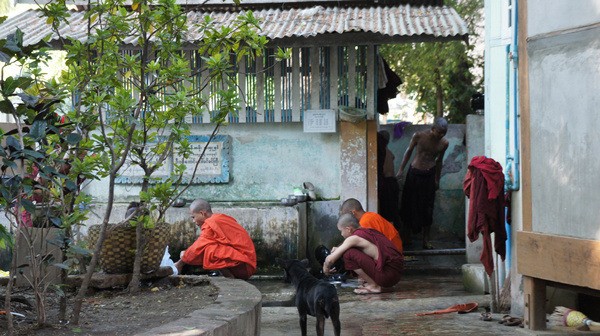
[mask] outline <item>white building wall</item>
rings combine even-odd
[[[600,167],[598,144],[600,140],[600,115],[597,110],[600,105],[600,40],[600,25],[595,28],[565,32],[530,41],[528,49],[529,57],[529,65],[531,136],[532,229],[536,232],[600,240],[600,210],[598,206],[600,199],[597,188],[600,183],[599,171]],[[596,19],[600,24],[600,13]]]
[[[527,15],[528,21],[528,36],[534,36],[542,34],[555,33],[564,30],[598,23],[598,19],[600,16],[600,1],[596,0],[533,0],[527,2],[528,12],[534,15]]]
[[[485,155],[497,161],[503,166],[505,174],[511,176],[512,198],[512,223],[508,228],[510,238],[507,243],[507,257],[506,262],[499,262],[496,266],[499,276],[495,280],[500,288],[503,284],[507,275],[511,277],[512,314],[519,316],[523,315],[523,299],[521,276],[517,274],[516,269],[514,235],[517,231],[522,229],[522,213],[520,183],[520,168],[515,164],[515,160],[520,160],[519,120],[516,102],[518,94],[515,88],[517,77],[515,43],[516,26],[517,19],[515,13],[517,0],[486,0],[485,4],[486,18],[485,77]]]

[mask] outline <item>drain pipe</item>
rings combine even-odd
[[[513,11],[513,18],[514,26],[512,34],[513,41],[510,47],[509,59],[511,60],[513,67],[513,77],[512,79],[513,83],[512,88],[513,94],[513,131],[514,145],[513,150],[514,156],[509,158],[514,162],[512,182],[509,186],[509,190],[514,191],[520,190],[520,152],[519,129],[519,120],[520,116],[518,106],[519,99],[518,94],[518,7],[515,1]]]
[[[513,185],[513,158],[510,151],[511,119],[511,103],[510,105],[511,97],[511,91],[510,64],[512,60],[511,45],[506,45],[505,50],[507,57],[505,63],[505,75],[506,81],[505,85],[506,89],[505,96],[505,148],[506,162],[504,188],[506,193],[511,193]],[[504,261],[503,274],[508,273],[507,270],[510,270],[511,260],[511,226],[505,221],[505,230],[507,234],[507,239],[505,244],[506,250],[505,260]],[[503,286],[504,277],[499,277],[499,287]],[[508,208],[505,207],[505,219],[508,214]]]
[[[512,36],[512,43],[507,46],[507,63],[506,72],[507,80],[506,125],[506,163],[505,192],[520,191],[520,152],[519,129],[518,94],[518,6],[516,1],[513,5],[513,16],[511,19],[513,23]],[[505,266],[509,271],[511,267],[512,252],[511,254],[512,236],[511,225],[505,224],[507,236]],[[510,124],[511,120],[510,115],[510,94],[511,90],[513,99],[512,103],[513,111],[512,115],[513,129],[513,155],[511,155],[510,148]],[[511,81],[510,74],[510,66],[508,62],[512,62],[513,73],[512,82],[512,86],[509,86]],[[504,215],[509,215],[506,211]]]

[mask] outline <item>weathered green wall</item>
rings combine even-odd
[[[294,187],[301,187],[304,182],[310,182],[315,186],[318,197],[324,199],[336,199],[340,197],[340,146],[338,133],[303,133],[302,123],[267,123],[263,124],[232,124],[223,126],[218,134],[231,136],[230,183],[203,184],[192,186],[183,197],[193,199],[200,197],[217,202],[245,202],[266,201],[277,202],[282,198],[292,194]],[[140,187],[136,185],[117,185],[116,194],[118,202],[126,202],[135,199]],[[98,202],[105,202],[107,195],[107,182],[92,182],[85,191],[95,196]],[[209,135],[213,130],[207,125],[194,125],[193,135]]]

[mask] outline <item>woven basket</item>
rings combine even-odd
[[[348,122],[355,123],[361,122],[366,120],[367,110],[353,107],[339,106],[338,108],[339,112],[339,116],[340,120]]]
[[[135,256],[136,234],[136,228],[128,225],[120,226],[109,224],[106,234],[106,238],[100,252],[99,266],[105,273],[114,274],[132,273]],[[144,235],[146,242],[142,256],[141,269],[141,273],[149,273],[158,269],[160,265],[166,247],[168,243],[169,233],[168,224],[158,225],[152,229],[144,229]],[[90,246],[94,246],[99,236],[101,225],[95,225],[90,227],[88,234]]]

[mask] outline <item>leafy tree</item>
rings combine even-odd
[[[208,101],[218,102],[210,108],[214,136],[229,114],[237,112],[239,97],[235,83],[235,58],[260,55],[267,41],[256,34],[257,22],[251,13],[239,17],[233,26],[216,28],[209,16],[195,28],[205,37],[194,46],[201,57],[209,75],[200,77],[200,69],[195,68],[183,49],[188,48],[186,34],[191,25],[183,9],[173,0],[138,1],[110,0],[99,2],[91,1],[85,15],[88,21],[87,38],[83,41],[64,36],[63,44],[69,56],[63,79],[69,91],[78,93],[74,109],[87,116],[92,116],[98,120],[99,128],[92,136],[101,157],[102,170],[106,172],[108,183],[107,207],[91,261],[75,301],[71,322],[77,325],[82,303],[92,275],[98,263],[99,252],[104,241],[114,202],[116,179],[127,165],[135,165],[143,171],[140,195],[142,203],[141,212],[147,209],[152,211],[137,220],[136,257],[133,276],[129,288],[132,293],[139,289],[140,257],[144,242],[142,226],[160,223],[167,208],[189,185],[183,184],[182,176],[187,167],[175,164],[172,174],[158,178],[154,175],[171,155],[188,158],[192,153],[187,137],[191,132],[186,118],[203,114],[209,108]],[[64,0],[51,2],[42,8],[56,32],[60,22],[67,21],[69,15]],[[207,96],[202,95],[202,89],[211,83],[220,89]],[[124,52],[123,48],[131,43],[133,52]],[[195,172],[202,156],[197,159]]]
[[[15,275],[18,267],[27,266],[29,271],[22,274],[36,293],[37,324],[42,326],[45,322],[45,297],[50,285],[45,274],[47,267],[60,267],[62,280],[66,277],[66,271],[73,260],[53,260],[50,255],[40,254],[34,247],[35,236],[41,233],[28,228],[33,225],[37,227],[54,227],[60,229],[59,239],[50,243],[59,246],[63,251],[65,256],[82,252],[71,248],[71,229],[85,218],[86,210],[78,205],[86,198],[79,191],[80,178],[91,178],[95,175],[93,171],[92,157],[83,158],[80,153],[86,151],[87,141],[81,124],[69,120],[78,116],[67,113],[62,109],[66,94],[54,80],[46,80],[40,68],[48,59],[48,46],[43,42],[28,46],[23,46],[23,33],[18,30],[6,40],[0,40],[0,112],[7,114],[15,120],[14,129],[7,132],[0,132],[0,139],[5,145],[0,148],[1,167],[0,204],[10,221],[16,237],[14,244],[4,228],[0,234],[2,246],[9,241],[18,252],[20,241],[25,242],[28,253],[26,265],[17,265],[17,253],[14,253],[10,273],[11,277]],[[9,312],[12,281],[8,283],[5,304]],[[10,75],[4,71],[11,66],[15,66],[21,70],[17,75]],[[12,317],[9,313],[9,333],[13,333]]]
[[[460,41],[450,41],[448,42],[424,42],[387,45],[381,46],[380,53],[387,60],[391,67],[404,81],[402,88],[406,93],[417,101],[417,113],[446,117],[450,123],[464,123],[467,114],[471,113],[470,101],[473,94],[481,90],[482,86],[481,79],[477,80],[472,71],[483,64],[482,56],[473,53],[474,45]],[[445,4],[455,8],[460,15],[465,19],[471,35],[478,33],[478,25],[482,22],[483,0],[448,0]]]

